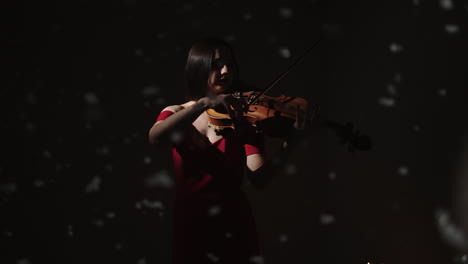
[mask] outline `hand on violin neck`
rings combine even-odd
[[[202,105],[206,108],[211,108],[228,113],[232,120],[240,120],[245,112],[246,112],[248,108],[248,104],[243,100],[235,97],[231,94],[209,94],[209,95],[198,100],[197,103]]]
[[[294,123],[293,128],[288,136],[287,136],[283,146],[285,149],[294,146],[298,145],[298,144],[309,136],[312,128],[311,123],[312,125],[313,114],[311,108],[305,110],[301,109],[299,105],[297,105],[296,110],[296,118]]]

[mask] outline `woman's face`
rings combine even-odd
[[[208,80],[208,92],[218,94],[229,92],[232,84],[234,72],[234,62],[232,56],[229,51],[224,49],[222,50],[216,49],[214,57],[212,60],[212,69],[209,75]]]

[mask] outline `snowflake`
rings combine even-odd
[[[286,58],[286,59],[291,57],[291,53],[289,49],[286,47],[280,47],[278,50],[279,54],[282,58]]]
[[[84,94],[84,100],[88,105],[92,105],[99,104],[99,99],[95,93],[91,92],[88,92]]]
[[[327,225],[331,224],[335,222],[335,218],[334,216],[330,214],[327,214],[323,213],[325,214],[320,214],[320,223],[323,225]]]
[[[390,44],[389,48],[391,52],[395,54],[399,53],[403,50],[403,46],[401,44],[395,43],[394,42]]]
[[[448,34],[453,35],[459,32],[459,26],[455,24],[446,24],[445,26],[445,30]]]
[[[219,257],[218,257],[214,254],[210,252],[209,252],[206,254],[209,259],[213,262],[215,263],[219,261]]]
[[[293,14],[293,10],[290,8],[283,7],[279,9],[280,16],[283,18],[288,19],[292,18]]]
[[[249,261],[256,264],[264,264],[264,260],[263,256],[259,255],[255,255],[255,256],[250,257]]]
[[[282,243],[286,243],[288,240],[288,235],[286,234],[281,234],[279,237],[279,241]]]
[[[211,216],[219,215],[221,211],[221,207],[219,205],[215,205],[211,207],[210,207],[208,211],[208,214]]]
[[[378,103],[381,105],[387,107],[393,107],[395,104],[395,100],[393,98],[387,97],[380,97]]]
[[[149,199],[145,199],[141,201],[141,204],[147,208],[152,209],[156,209],[163,210],[164,208],[164,206],[162,202],[157,200],[153,201],[147,200]]]
[[[101,179],[99,175],[97,175],[86,185],[85,190],[86,193],[96,192],[99,191],[100,185],[102,180]]]
[[[441,8],[447,11],[452,10],[454,6],[453,2],[451,1],[453,0],[440,0],[440,2]]]
[[[157,86],[153,85],[148,86],[144,87],[141,93],[144,97],[147,97],[159,94],[161,89]]]
[[[174,185],[174,183],[169,172],[165,170],[163,170],[159,172],[149,176],[145,179],[145,185],[149,188],[157,187],[170,188]]]
[[[398,169],[398,174],[402,176],[404,176],[408,175],[409,171],[407,167],[405,166],[400,166]]]

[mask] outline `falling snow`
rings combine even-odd
[[[453,35],[459,32],[459,26],[455,24],[446,24],[445,26],[445,30],[448,34]]]
[[[141,48],[137,48],[135,51],[135,55],[138,57],[142,57],[144,54],[142,49]]]
[[[409,172],[408,168],[405,166],[400,166],[398,169],[398,174],[402,176],[407,176]]]
[[[73,237],[74,236],[73,227],[72,225],[68,225],[67,228],[67,234],[69,237]]]
[[[395,73],[394,77],[394,81],[397,83],[401,83],[401,82],[403,78],[402,74],[400,73]]]
[[[396,96],[397,94],[397,89],[395,85],[393,84],[388,84],[387,86],[387,90],[388,94],[392,96]]]
[[[123,249],[123,245],[120,243],[116,243],[114,247],[116,251],[121,251]]]
[[[323,225],[327,225],[331,224],[335,222],[335,217],[333,215],[329,214],[320,214],[320,223]]]
[[[17,260],[16,264],[32,264],[32,263],[29,259],[25,258],[23,258],[18,260]]]
[[[142,89],[141,93],[144,97],[148,97],[152,96],[157,95],[160,93],[161,88],[158,87],[158,86],[150,85],[152,86],[147,86]]]
[[[106,215],[107,218],[110,219],[114,219],[116,217],[116,213],[114,212],[107,212]]]
[[[87,184],[84,191],[87,193],[97,192],[99,191],[102,180],[100,176],[96,175],[98,176],[93,177],[91,181]]]
[[[454,5],[452,0],[440,0],[440,5],[443,10],[449,11],[453,9]]]
[[[3,233],[3,234],[5,237],[9,237],[9,238],[13,236],[13,233],[11,231],[5,230]]]
[[[34,123],[30,122],[26,122],[24,125],[24,126],[27,131],[34,131],[36,129],[36,125]]]
[[[438,92],[439,96],[442,96],[443,97],[447,95],[447,90],[445,89],[439,89]]]
[[[17,191],[17,184],[15,183],[7,183],[3,184],[0,184],[0,191],[6,194],[11,194]]]
[[[288,235],[286,234],[281,234],[279,237],[279,241],[282,243],[286,243],[288,240]]]
[[[211,206],[208,210],[208,215],[213,216],[219,215],[221,211],[221,206],[217,205],[213,205],[215,206]]]
[[[171,175],[167,170],[163,170],[149,176],[145,179],[145,183],[146,187],[151,188],[156,188],[160,187],[168,189],[173,187],[174,183]]]
[[[288,163],[290,164],[286,164],[285,169],[286,176],[287,175],[293,175],[297,173],[297,168],[294,164]]]
[[[249,260],[251,263],[258,264],[264,264],[264,257],[260,255],[255,255],[257,256],[253,256],[249,258]]]
[[[283,7],[279,9],[279,13],[282,18],[287,19],[288,19],[292,18],[293,14],[293,10],[290,8]]]
[[[175,131],[170,135],[171,141],[172,142],[174,142],[176,144],[181,143],[184,138],[183,133],[182,131]]]
[[[39,179],[35,179],[33,182],[33,186],[37,188],[41,188],[45,186],[45,182],[43,180]]]
[[[104,226],[105,224],[104,220],[100,219],[97,219],[92,222],[95,226],[100,228]]]
[[[104,145],[102,146],[101,146],[96,149],[96,153],[99,155],[104,156],[108,155],[110,152],[110,150],[109,146],[105,145]]]
[[[219,261],[219,257],[218,257],[214,254],[210,252],[206,254],[207,258],[211,260],[213,263],[217,263]]]
[[[47,159],[53,158],[52,157],[52,153],[46,149],[46,151],[45,149],[42,153],[42,156]]]
[[[118,176],[127,180],[144,189],[144,193],[134,198],[135,192],[121,194],[122,200],[135,202],[135,208],[143,210],[133,212],[142,217],[169,215],[170,204],[163,194],[174,190],[176,183],[172,171],[161,169],[160,157],[158,152],[146,152],[144,147],[147,142],[142,140],[146,135],[140,125],[144,123],[137,119],[135,123],[124,123],[123,129],[129,129],[121,134],[115,133],[113,140],[103,128],[109,128],[106,124],[94,121],[103,119],[106,113],[115,113],[108,105],[110,94],[116,95],[128,93],[124,89],[132,89],[136,97],[125,98],[131,100],[137,100],[136,104],[128,106],[138,110],[142,105],[145,112],[155,113],[158,108],[173,103],[173,94],[165,94],[173,89],[165,82],[164,78],[173,79],[158,71],[154,75],[156,67],[163,66],[172,59],[174,49],[177,54],[176,60],[180,59],[186,50],[188,42],[176,40],[177,36],[169,32],[157,32],[153,29],[146,32],[148,39],[156,40],[158,48],[150,47],[145,44],[143,49],[141,40],[147,38],[130,38],[125,49],[117,46],[113,55],[117,56],[116,52],[128,49],[124,56],[131,57],[132,61],[142,61],[147,64],[137,63],[138,67],[146,67],[151,73],[151,77],[146,77],[142,74],[134,78],[133,73],[121,85],[117,83],[110,85],[110,81],[120,76],[112,71],[112,67],[104,69],[100,63],[94,65],[86,72],[76,72],[73,63],[73,79],[76,83],[76,87],[63,87],[57,88],[53,87],[55,81],[48,80],[55,72],[47,72],[47,67],[41,64],[42,57],[32,51],[26,52],[25,56],[32,55],[31,59],[31,72],[15,72],[18,83],[24,82],[25,86],[18,90],[16,106],[10,109],[17,112],[12,115],[17,119],[17,123],[2,123],[3,128],[8,129],[17,126],[21,141],[24,134],[26,140],[33,140],[43,138],[41,143],[28,144],[33,141],[19,142],[21,146],[25,145],[30,156],[25,154],[24,159],[24,168],[15,168],[14,160],[10,159],[9,149],[4,153],[7,158],[0,171],[3,180],[0,184],[0,206],[15,208],[15,198],[22,205],[33,206],[42,205],[38,202],[45,201],[43,207],[66,204],[70,200],[55,197],[55,193],[64,193],[68,191],[66,182],[70,179],[72,183],[81,183],[74,186],[86,194],[99,193],[95,195],[86,195],[86,202],[90,201],[96,209],[91,216],[83,216],[87,224],[100,228],[104,227],[101,231],[116,231],[112,229],[120,220],[124,221],[127,216],[121,213],[124,205],[116,208],[112,205],[107,204],[101,206],[101,202],[107,202],[108,198],[100,200],[103,181],[105,175],[106,183],[105,187],[121,183],[120,180],[114,181]],[[378,48],[378,53],[380,53],[379,64],[386,66],[380,68],[382,75],[387,75],[384,79],[376,81],[374,86],[367,89],[374,89],[379,94],[371,100],[371,105],[375,108],[386,108],[384,113],[390,117],[387,121],[396,120],[402,110],[408,110],[408,119],[402,123],[402,129],[408,132],[417,132],[421,130],[420,124],[409,124],[405,122],[420,122],[423,129],[419,135],[430,136],[437,136],[437,128],[427,115],[416,115],[403,103],[414,104],[418,107],[425,107],[425,105],[417,105],[421,98],[428,100],[434,99],[436,103],[442,103],[446,106],[450,106],[451,100],[459,94],[451,80],[457,80],[458,74],[456,63],[458,42],[465,33],[464,29],[465,25],[464,20],[457,19],[457,12],[461,11],[465,16],[468,9],[468,5],[451,0],[437,0],[434,5],[430,1],[412,0],[406,6],[418,19],[419,28],[415,35],[408,34],[409,30],[404,27],[398,29],[404,30],[395,34],[390,34]],[[424,68],[424,62],[419,62],[414,58],[420,58],[422,47],[414,45],[413,38],[420,33],[432,41],[431,47],[443,47],[449,49],[454,49],[449,58],[454,61],[453,71],[440,71],[440,76],[430,76],[431,72],[431,67]],[[461,229],[450,215],[448,211],[440,209],[435,211],[431,223],[432,227],[436,226],[443,240],[449,245],[462,250],[467,250],[468,242]],[[267,32],[258,32],[259,39],[254,40],[274,48],[273,58],[289,59],[297,52],[301,50],[293,38],[285,37],[281,34],[269,31]],[[75,222],[64,222],[56,228],[61,237],[66,237],[67,242],[74,242],[87,237],[82,234],[89,234],[97,228],[90,230],[83,230],[83,223]],[[319,21],[316,26],[328,35],[343,36],[352,36],[352,27],[338,24],[340,17],[334,17],[332,13],[325,21]],[[123,160],[114,161],[114,157],[118,157],[125,150],[137,165],[136,172],[140,169],[145,170],[139,176],[127,178],[129,175],[122,176],[114,165]],[[281,26],[292,25],[292,23],[302,21],[301,13],[307,13],[302,10],[275,6],[272,15],[277,18]],[[407,164],[396,164],[397,166],[382,169],[393,173],[395,177],[390,177],[389,181],[399,181],[410,178],[422,169],[416,167],[417,163],[411,163],[411,175]],[[250,10],[243,9],[234,19],[245,27],[253,27],[257,22],[264,25],[270,25],[264,19],[262,12],[255,13]],[[21,224],[28,221],[18,221],[18,226],[2,227],[2,237],[6,240],[16,243],[24,234],[19,230],[33,231],[34,226],[22,228]],[[413,204],[408,204],[404,198],[392,196],[385,201],[383,208],[392,212],[402,212],[401,209],[410,210]],[[65,118],[72,120],[76,123],[76,130],[83,134],[66,135],[68,123],[61,122],[61,114],[67,115],[68,107],[85,104],[84,108],[80,109],[78,115],[69,115]],[[36,259],[27,248],[18,248],[15,252],[16,256],[11,263],[22,264],[36,263]],[[245,36],[243,30],[234,30],[228,27],[220,33],[229,42],[240,45]],[[268,243],[282,243],[285,250],[289,245],[291,230],[286,229],[282,235],[277,233],[267,242],[266,248],[270,247]],[[131,245],[126,241],[117,242],[113,240],[107,240],[106,248],[113,248],[119,252],[125,247],[141,250],[139,244]],[[59,38],[58,36],[70,28],[58,24],[49,24],[44,27],[46,33],[53,34],[52,39]],[[427,73],[428,84],[431,84],[432,77],[438,80],[447,80],[447,82],[441,82],[435,81],[433,86],[422,89],[416,89],[420,78],[419,72]],[[179,3],[179,10],[185,11],[185,16],[200,12],[199,6],[190,2]],[[324,226],[336,223],[335,215],[327,213],[320,213],[318,221],[315,215],[315,222]],[[79,146],[90,150],[89,158],[93,164],[88,167],[88,160],[80,160],[82,152],[72,144],[74,140],[80,142],[86,142],[86,146]],[[322,180],[335,181],[337,176],[336,171],[324,171],[329,163],[316,170],[322,172]],[[133,263],[140,264],[145,264],[153,262],[145,257],[145,253],[131,252],[133,257]],[[205,211],[209,216],[218,216],[211,219],[219,219],[223,209],[228,210],[218,205],[214,205]],[[225,238],[224,242],[237,240],[237,233],[232,233],[230,227],[221,230],[221,238]],[[298,167],[294,164],[288,163],[283,167],[285,176],[296,174],[304,168]],[[192,29],[197,30],[200,34],[207,24],[202,18],[190,20]],[[123,14],[122,22],[138,29],[138,19],[134,19],[130,14]],[[171,142],[180,143],[185,139],[182,131],[175,131],[170,136]],[[206,259],[214,263],[223,263],[216,251],[206,253]],[[457,263],[468,263],[468,256],[464,253],[452,256],[452,262]],[[136,0],[124,0],[123,3],[128,10],[136,10],[138,6]],[[328,55],[334,56],[335,45],[322,45],[322,49],[326,50]],[[263,256],[251,256],[250,263],[264,264]],[[40,199],[31,203],[24,199],[28,197],[35,200],[37,196],[29,195],[28,190],[41,195]],[[57,125],[64,128],[58,129],[49,126],[49,118],[53,121],[57,112]],[[70,221],[77,219],[69,217],[75,214],[67,212],[59,220]],[[49,116],[43,115],[49,111],[37,111],[41,107],[50,107],[50,112],[55,114]],[[57,135],[45,139],[43,135],[49,135],[49,131],[60,133],[60,141]],[[48,55],[54,52],[54,46],[43,46]],[[101,45],[102,37],[88,43],[90,45]],[[423,59],[429,61],[439,55],[424,54],[428,56]],[[37,166],[26,163],[26,159],[32,157]],[[34,252],[41,252],[41,245],[35,244]],[[89,83],[80,82],[81,76],[87,76]],[[89,53],[86,59],[93,63],[93,53]],[[59,200],[48,203],[49,196]],[[298,91],[306,93],[307,89],[297,87]],[[378,138],[377,126],[371,126]],[[307,64],[301,64],[302,70],[307,71]],[[151,197],[157,197],[161,200],[146,197],[147,193],[151,193]],[[16,172],[21,179],[12,180]],[[320,2],[316,0],[308,0],[307,4]],[[102,20],[112,24],[118,18],[111,20]],[[365,162],[367,157],[363,155],[358,158]],[[426,228],[430,225],[426,223],[417,228]],[[36,225],[47,230],[51,226]],[[405,17],[401,17],[401,23],[408,22]],[[276,252],[270,251],[271,258],[275,257]],[[400,109],[394,108],[398,99]],[[141,74],[147,71],[134,68]],[[340,182],[328,183],[337,187]],[[28,32],[18,34],[19,39]],[[396,155],[393,159],[400,160],[401,156]],[[96,51],[95,47],[89,46],[89,50]],[[361,69],[366,69],[367,65],[361,64]],[[310,93],[320,94],[319,89]],[[331,212],[339,211],[334,208],[329,208]],[[427,49],[433,52],[438,52],[438,49]],[[366,82],[359,80],[363,88]],[[72,179],[76,172],[79,178]],[[122,239],[122,234],[117,234],[117,238]],[[274,158],[273,162],[278,164],[279,160]],[[31,232],[31,234],[42,234],[42,232]],[[122,31],[122,38],[128,32]],[[103,54],[95,54],[101,58],[107,51]],[[339,223],[346,220],[339,217]],[[54,190],[57,186],[65,189]],[[340,66],[332,68],[340,71]],[[80,240],[83,245],[88,241]],[[452,93],[447,97],[448,89]],[[400,190],[395,190],[394,194],[398,194]],[[431,241],[426,244],[438,244]],[[22,211],[27,206],[19,207]],[[76,210],[72,205],[69,210]],[[44,208],[37,208],[39,213]],[[435,7],[437,12],[429,9]],[[17,152],[11,151],[13,157]],[[305,36],[314,32],[306,32]],[[392,182],[388,186],[396,186]],[[139,79],[136,83],[132,78]],[[408,66],[414,63],[414,68]],[[127,105],[120,105],[119,107],[127,107]],[[27,211],[22,215],[29,215]],[[390,29],[388,32],[397,32]],[[71,150],[67,153],[69,145]],[[317,48],[317,53],[322,52]],[[172,47],[167,49],[165,45]],[[148,54],[154,54],[153,58]],[[121,151],[120,147],[126,149]],[[337,72],[338,75],[344,72]],[[307,43],[305,38],[303,43]],[[128,66],[133,69],[133,65]],[[377,154],[373,158],[378,158]],[[59,175],[64,177],[54,177]],[[148,230],[153,230],[151,226]],[[435,249],[431,248],[427,252]],[[444,174],[443,177],[449,176]],[[392,26],[391,22],[388,26]],[[22,89],[22,93],[18,93]]]
[[[99,99],[97,95],[95,93],[91,92],[88,92],[84,94],[84,100],[86,104],[90,105],[94,105],[99,104]]]
[[[137,260],[136,264],[147,264],[147,262],[145,258],[141,258]]]
[[[395,99],[394,99],[390,97],[381,97],[378,102],[381,106],[388,107],[393,107],[395,104]]]
[[[247,12],[243,15],[244,20],[248,21],[251,20],[253,15],[251,13]]]
[[[447,210],[443,209],[437,209],[434,214],[437,222],[437,226],[442,237],[447,243],[457,248],[464,250],[468,250],[468,243],[467,238],[464,237],[463,232],[452,220]]]
[[[143,163],[147,165],[151,164],[151,160],[152,162],[151,157],[144,157]]]
[[[389,47],[389,49],[392,53],[397,54],[402,52],[403,48],[404,47],[400,44],[396,43],[391,43]]]
[[[291,53],[289,49],[286,47],[280,47],[278,50],[279,54],[281,57],[286,59],[291,57]]]
[[[155,209],[162,210],[164,209],[164,205],[161,201],[157,200],[152,201],[148,199],[145,199],[141,201],[141,205],[149,209]]]

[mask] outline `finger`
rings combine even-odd
[[[305,129],[306,125],[306,111],[302,110],[300,106],[301,105],[298,105],[299,117],[300,129]]]
[[[310,117],[311,113],[310,111],[310,107],[307,107],[306,111],[304,111],[303,122],[302,127],[305,128],[309,125],[310,121]]]
[[[299,105],[296,105],[296,118],[294,126],[296,129],[299,128],[300,128],[300,124],[299,109],[300,109]]]
[[[234,104],[233,105],[233,106],[235,109],[239,119],[243,116],[244,112],[243,104],[242,101],[238,100],[236,100]]]
[[[230,104],[226,103],[228,102],[223,102],[223,105],[228,113],[231,119],[235,119],[236,118],[235,116],[235,112],[231,109]]]
[[[246,100],[240,100],[242,101],[243,109],[244,112],[247,113],[249,109],[249,105]]]

